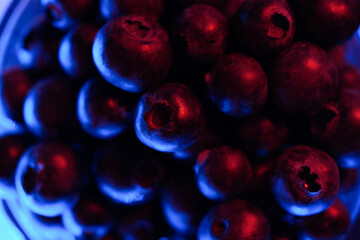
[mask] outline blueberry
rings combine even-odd
[[[277,201],[285,210],[291,214],[299,216],[307,216],[319,213],[325,210],[334,203],[338,195],[340,183],[339,171],[335,162],[327,153],[309,146],[302,146],[298,145],[289,148],[280,155],[275,164],[271,179],[271,185],[273,193]]]
[[[360,2],[357,0],[320,0],[315,2],[307,0],[294,0],[292,5],[296,16],[300,31],[304,37],[319,43],[326,44],[333,44],[342,40],[345,40],[351,36],[359,26],[360,22]]]
[[[59,65],[57,55],[59,45],[63,36],[62,32],[54,28],[46,19],[42,18],[37,18],[30,23],[30,25],[21,32],[19,41],[16,45],[16,55],[22,67],[26,69],[30,68],[38,73],[45,75],[54,71],[58,69]]]
[[[345,89],[340,92],[336,98],[323,105],[322,109],[313,116],[311,126],[311,131],[314,138],[320,143],[322,143],[323,147],[333,154],[336,158],[336,160],[340,166],[350,168],[359,166],[360,162],[360,140],[358,132],[360,131],[360,120],[359,116],[360,98],[360,94],[357,90],[349,89]]]
[[[134,142],[124,139],[118,144],[111,144],[104,148],[99,150],[95,157],[93,165],[93,169],[97,185],[103,194],[115,203],[119,203],[125,205],[140,205],[150,201],[154,198],[164,173],[164,170],[157,157],[150,153]]]
[[[66,29],[76,24],[81,21],[87,20],[94,15],[96,10],[96,6],[97,0],[83,0],[79,1],[65,0],[41,0],[41,5],[45,8],[45,12],[48,18],[52,23],[56,27],[62,29]]]
[[[1,107],[4,111],[7,117],[17,122],[23,122],[23,115],[22,111],[25,97],[32,86],[34,81],[28,72],[18,67],[11,67],[2,71],[0,81],[0,101]]]
[[[70,232],[75,236],[79,238],[89,239],[94,238],[98,239],[103,236],[107,234],[110,230],[113,224],[113,218],[112,214],[109,209],[105,205],[106,203],[99,200],[92,196],[88,196],[88,194],[83,194],[76,203],[76,204],[62,213],[62,220],[65,227]]]
[[[155,20],[159,19],[163,13],[165,2],[164,4],[164,0],[100,0],[100,9],[101,13],[104,18],[109,19],[126,15],[135,14],[142,14],[149,17],[150,19]]]
[[[236,129],[236,139],[238,144],[245,152],[255,160],[258,160],[273,156],[279,152],[288,140],[289,131],[286,125],[282,120],[274,119],[268,117],[264,115],[258,115],[245,119],[237,124]]]
[[[235,117],[241,117],[253,114],[260,110],[263,106],[267,97],[268,85],[267,78],[260,64],[255,60],[242,54],[228,54],[219,59],[210,73],[206,74],[205,79],[208,86],[208,95],[220,111],[228,115]]]
[[[288,47],[291,43],[295,34],[295,20],[292,12],[285,0],[247,0],[240,5],[235,15],[233,25],[237,40],[237,43],[242,50],[258,57],[269,56],[275,56]]]
[[[96,66],[103,77],[109,82],[115,86],[129,92],[142,92],[148,88],[156,85],[165,79],[172,61],[172,51],[170,42],[167,33],[162,26],[155,22],[147,19],[141,15],[131,15],[111,20],[102,27],[96,36],[93,47],[93,56]]]
[[[113,138],[121,134],[131,126],[133,112],[136,102],[136,98],[128,93],[124,92],[119,89],[115,88],[102,79],[93,79],[88,81],[87,81],[81,89],[78,96],[77,103],[77,112],[78,118],[84,130],[96,138],[103,139],[108,139]]]
[[[349,213],[345,205],[340,200],[336,200],[336,202],[325,211],[316,215],[306,217],[302,218],[298,218],[295,222],[298,229],[298,235],[300,240],[311,239],[317,240],[328,239],[344,239],[351,225]]]
[[[0,137],[0,184],[2,189],[8,193],[5,194],[8,194],[15,189],[14,177],[16,168],[20,159],[20,158],[30,144],[31,142],[29,137],[23,134],[11,134]]]
[[[164,152],[173,152],[190,146],[197,138],[201,132],[204,126],[204,115],[202,107],[196,97],[189,88],[184,85],[176,83],[167,83],[159,86],[149,91],[142,96],[138,103],[135,113],[135,120],[134,124],[136,134],[140,141],[146,145],[156,150]]]
[[[212,63],[218,59],[225,51],[228,32],[228,25],[227,20],[223,14],[211,6],[198,4],[191,6],[183,11],[175,21],[173,32],[173,40],[175,55],[192,64],[199,65],[204,65]]]
[[[193,172],[188,170],[180,170],[173,175],[168,181],[162,192],[161,199],[163,213],[166,220],[171,227],[177,232],[189,236],[195,235],[198,227],[202,218],[209,209],[210,205],[209,201],[201,194],[196,186],[195,176]]]
[[[31,147],[22,155],[16,170],[15,179],[16,189],[22,202],[32,211],[38,214],[51,217],[59,215],[68,207],[74,203],[76,199],[83,182],[83,174],[81,161],[71,149],[65,145],[55,142],[42,142]]]
[[[350,88],[360,90],[360,70],[354,66],[352,65],[346,65],[340,68],[339,67],[339,72],[340,88]]]
[[[251,167],[249,161],[246,156],[241,150],[227,146],[220,146],[212,149],[205,150],[199,153],[195,168],[197,184],[202,194],[208,198],[214,200],[225,200],[239,196],[246,188],[251,179]]]
[[[48,138],[67,137],[74,134],[77,128],[76,117],[75,96],[72,87],[68,81],[62,77],[56,76],[51,76],[36,83],[31,89],[25,99],[23,110],[25,124],[32,133],[41,138]]]
[[[334,94],[338,86],[338,71],[336,66],[333,61],[325,51],[313,44],[309,43],[298,42],[293,44],[291,48],[280,55],[274,63],[268,80],[272,83],[270,90],[272,99],[278,108],[284,112],[292,116],[310,115],[318,111],[325,102]]]
[[[64,37],[61,42],[59,49],[58,56],[60,64],[63,70],[71,77],[78,79],[87,79],[91,77],[96,74],[96,69],[92,59],[92,46],[97,32],[99,28],[97,26],[88,24],[82,24],[75,27],[68,32]]]
[[[249,202],[238,199],[222,203],[215,207],[204,217],[198,230],[198,240],[222,240],[229,239],[245,240],[249,239],[260,240],[266,240],[270,238],[270,226],[265,216],[256,206]]]

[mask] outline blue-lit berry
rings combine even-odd
[[[274,196],[280,205],[288,212],[294,215],[301,216],[307,216],[319,213],[325,210],[333,204],[338,196],[340,184],[339,170],[334,160],[327,153],[309,146],[293,146],[284,151],[279,157],[275,163],[271,179],[271,185]]]
[[[189,88],[184,85],[176,83],[168,83],[152,89],[143,95],[139,101],[137,107],[135,114],[135,128],[136,134],[140,141],[146,145],[156,150],[164,152],[172,152],[190,146],[196,140],[204,126],[204,115],[202,107],[197,98]]]

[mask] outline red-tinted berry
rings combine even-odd
[[[360,91],[349,89],[344,89],[339,94],[337,98],[323,105],[322,109],[313,116],[311,125],[311,129],[313,137],[322,144],[325,149],[334,154],[339,165],[348,168],[359,166],[360,162],[360,137]]]
[[[348,231],[350,227],[350,218],[349,213],[345,205],[338,199],[333,205],[323,212],[319,214],[302,218],[298,218],[296,221],[296,225],[298,229],[298,236],[300,240],[315,239],[313,240],[334,239],[343,239]]]
[[[31,77],[27,72],[20,68],[16,67],[12,67],[2,71],[0,81],[0,101],[1,107],[8,118],[18,122],[23,122],[23,108],[24,100],[28,92],[33,85],[33,81]]]
[[[223,54],[225,50],[228,31],[228,25],[227,20],[223,14],[214,8],[208,5],[194,5],[184,10],[176,20],[173,32],[173,41],[175,54],[184,60],[196,65],[209,64],[215,61]]]
[[[210,73],[206,74],[205,79],[208,86],[208,95],[220,111],[228,115],[235,117],[241,117],[253,114],[262,108],[267,98],[268,85],[267,78],[260,64],[255,60],[240,54],[228,54],[219,59]]]
[[[214,200],[223,200],[239,196],[246,188],[251,179],[251,167],[249,161],[244,153],[238,149],[227,146],[220,146],[215,148],[203,151],[199,153],[195,168],[197,184],[202,194],[208,198]]]
[[[104,18],[109,19],[116,17],[120,17],[125,15],[134,14],[141,14],[147,16],[152,19],[156,20],[160,18],[163,12],[164,8],[164,0],[100,0],[100,9],[101,13]]]
[[[114,87],[102,79],[92,79],[85,83],[79,93],[77,101],[77,116],[84,130],[96,138],[103,139],[108,139],[113,138],[121,134],[130,127],[133,113],[133,110],[136,103],[136,98],[128,93]]]
[[[339,170],[334,160],[326,153],[314,148],[307,146],[295,146],[287,149],[281,154],[275,163],[271,181],[271,185],[274,196],[278,202],[285,210],[294,215],[301,216],[307,216],[319,213],[325,210],[335,202],[339,191],[340,183]]]
[[[164,152],[173,152],[190,146],[197,138],[201,132],[204,126],[204,115],[202,107],[196,97],[190,89],[184,85],[176,83],[168,83],[160,86],[149,91],[143,95],[139,101],[135,114],[135,122],[134,122],[136,134],[140,141],[146,145],[156,150]]]
[[[237,43],[242,50],[248,52],[253,55],[263,57],[263,55],[268,56],[273,56],[278,54],[289,46],[294,38],[296,25],[293,13],[285,0],[247,0],[243,3],[242,3],[236,13],[234,20],[234,29],[237,39]]]
[[[59,65],[57,56],[58,48],[62,39],[63,33],[53,27],[48,21],[43,18],[38,18],[33,21],[22,33],[18,43],[16,46],[16,54],[19,61],[22,67],[31,69],[43,75],[51,72],[58,69]]]
[[[92,55],[92,46],[97,32],[99,28],[97,26],[85,24],[82,24],[77,26],[68,32],[64,37],[60,45],[58,55],[60,64],[63,70],[70,76],[74,78],[81,79],[86,79],[92,77],[96,73],[96,69],[93,62]]]
[[[93,56],[96,66],[103,78],[115,86],[129,92],[142,92],[148,88],[156,85],[165,79],[172,61],[172,51],[169,38],[162,26],[155,22],[150,20],[146,20],[144,16],[138,15],[129,15],[109,21],[101,28],[96,37],[93,47]]]
[[[54,142],[44,142],[35,145],[28,149],[22,156],[17,167],[15,178],[16,189],[22,202],[33,212],[46,216],[55,216],[60,215],[68,206],[73,204],[76,198],[83,181],[83,173],[81,161],[70,148],[62,144]]]
[[[354,66],[352,65],[346,65],[340,68],[339,67],[339,72],[340,88],[350,88],[360,90],[360,70]]]
[[[320,0],[316,1],[306,0],[293,0],[293,8],[297,18],[299,29],[306,38],[324,44],[332,44],[350,37],[356,30],[359,26],[360,22],[360,2],[357,0]]]
[[[44,6],[46,15],[55,27],[62,29],[65,29],[70,27],[81,21],[88,19],[93,16],[96,12],[97,6],[97,0],[78,0],[74,1],[70,0],[41,0],[41,4]]]
[[[215,207],[204,217],[198,230],[198,240],[223,240],[232,239],[245,240],[247,239],[266,240],[270,238],[270,226],[266,218],[260,210],[254,204],[241,200],[234,200],[225,202],[220,205]]]
[[[32,133],[41,138],[46,138],[67,137],[71,134],[75,133],[74,131],[77,127],[76,118],[75,95],[72,87],[65,77],[52,76],[45,79],[41,80],[34,85],[26,97],[23,108],[24,120],[27,127]]]
[[[321,108],[322,104],[326,102],[335,92],[338,86],[338,71],[333,61],[324,50],[311,43],[301,43],[299,42],[292,45],[291,49],[286,51],[276,60],[270,73],[269,81],[272,83],[270,90],[272,99],[279,109],[292,116],[307,115],[313,114]]]

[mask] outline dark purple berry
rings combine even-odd
[[[187,7],[194,4],[205,4],[210,5],[219,9],[220,9],[227,4],[227,3],[232,0],[174,0],[175,4],[180,7]]]
[[[169,225],[176,231],[189,236],[196,234],[196,232],[201,220],[210,207],[209,201],[200,193],[196,185],[194,174],[192,171],[179,171],[172,176],[163,190],[161,197],[162,208],[164,216]]]
[[[289,133],[289,130],[283,122],[274,120],[270,118],[263,115],[257,115],[252,117],[245,119],[238,124],[236,128],[236,139],[239,146],[250,156],[255,159],[263,159],[267,157],[272,156],[280,151],[287,141]]]
[[[68,32],[64,37],[60,45],[58,55],[60,64],[63,70],[71,77],[81,79],[87,79],[91,77],[96,74],[96,69],[92,57],[92,47],[96,34],[99,29],[97,26],[85,24],[82,24],[77,26]]]
[[[93,136],[100,139],[108,139],[113,138],[121,134],[130,127],[134,108],[136,103],[136,99],[128,93],[114,87],[102,79],[92,79],[85,83],[81,89],[77,101],[77,116],[84,130]]]
[[[41,80],[35,84],[29,92],[25,100],[23,111],[25,124],[32,133],[41,138],[47,138],[66,137],[70,134],[74,134],[74,130],[76,126],[76,118],[75,95],[72,87],[68,81],[62,77],[54,76]]]
[[[104,18],[109,19],[116,17],[120,17],[125,15],[136,14],[141,14],[147,16],[152,19],[156,20],[160,18],[163,12],[164,8],[164,0],[100,0],[100,9],[101,13]]]
[[[59,46],[62,38],[63,37],[63,33],[53,27],[48,21],[43,18],[37,18],[22,32],[18,43],[16,46],[16,54],[19,61],[22,67],[27,69],[29,68],[35,71],[44,75],[58,69],[59,67],[58,59],[57,55]]]
[[[304,37],[323,44],[332,44],[350,37],[356,30],[359,26],[360,22],[360,1],[356,0],[319,0],[315,1],[305,0],[293,0],[293,8],[296,16],[299,29],[303,34]]]
[[[0,138],[0,182],[1,188],[5,190],[8,189],[14,189],[15,187],[14,179],[15,173],[16,168],[20,159],[20,158],[27,148],[29,146],[30,142],[28,137],[22,134],[11,134],[9,135],[5,135]]]
[[[208,95],[220,111],[228,115],[235,117],[241,117],[253,114],[262,108],[267,98],[268,85],[267,78],[260,64],[255,60],[242,54],[228,54],[218,60],[210,73],[206,74],[205,79],[208,86]]]
[[[223,13],[228,19],[233,20],[234,15],[235,17],[236,12],[240,6],[242,4],[247,0],[228,0],[224,7],[221,8],[221,9]]]
[[[340,183],[339,170],[334,160],[326,153],[314,148],[307,146],[295,146],[289,148],[282,153],[276,161],[272,175],[271,184],[274,196],[278,202],[285,210],[291,214],[299,216],[307,216],[319,213],[325,210],[334,203],[338,195]]]
[[[56,27],[61,29],[65,29],[70,27],[76,24],[81,21],[87,20],[95,14],[97,8],[96,3],[97,5],[97,0],[74,0],[76,1],[70,0],[41,0],[41,3],[45,10],[47,17],[52,23]]]
[[[210,64],[217,60],[225,51],[228,32],[228,25],[227,20],[223,14],[211,6],[198,4],[200,5],[193,5],[183,11],[175,21],[173,32],[173,41],[175,54],[179,57],[184,59],[184,60],[196,65]]]
[[[151,20],[146,20],[144,16],[138,15],[129,15],[109,21],[101,28],[96,37],[93,47],[93,56],[96,66],[103,77],[109,82],[115,86],[130,92],[142,92],[148,88],[158,84],[165,79],[172,61],[172,51],[168,35],[161,25]]]
[[[140,141],[146,145],[156,150],[164,152],[173,152],[190,146],[197,138],[201,132],[204,126],[204,115],[202,107],[196,97],[189,88],[184,85],[176,83],[168,83],[160,86],[149,91],[142,96],[138,103],[135,115],[135,128],[136,134]]]
[[[79,238],[88,239],[98,239],[102,237],[108,233],[113,225],[113,221],[112,214],[108,208],[103,204],[106,204],[97,200],[92,197],[84,195],[80,197],[76,204],[62,213],[62,220],[65,228],[69,231],[75,236]]]
[[[333,154],[337,158],[335,158],[339,165],[348,168],[359,166],[360,162],[360,91],[349,89],[343,89],[336,98],[323,105],[322,109],[313,116],[311,124],[311,131],[313,136],[318,142],[322,143],[323,147]]]
[[[114,202],[126,205],[140,205],[150,201],[154,198],[160,182],[164,174],[164,170],[156,156],[154,156],[145,149],[131,141],[124,139],[119,145],[112,144],[101,150],[95,155],[95,160],[93,164],[93,169],[98,187],[104,195]]]
[[[297,42],[288,50],[282,53],[282,55],[275,61],[268,80],[272,83],[270,90],[273,101],[279,109],[292,116],[307,115],[313,114],[321,108],[322,104],[326,102],[335,92],[338,86],[338,71],[333,61],[325,51],[313,44]]]
[[[296,225],[298,229],[298,236],[300,240],[304,240],[311,239],[315,240],[332,239],[344,239],[351,225],[349,213],[345,205],[338,199],[333,205],[323,212],[316,215],[296,219]]]
[[[20,68],[16,67],[12,67],[6,69],[2,71],[0,81],[0,101],[1,107],[4,111],[7,117],[17,122],[23,122],[23,108],[24,100],[28,92],[32,86],[34,82],[27,72]]]
[[[359,170],[356,168],[343,168],[339,167],[340,179],[340,191],[343,193],[347,193],[357,188],[360,181],[360,177]]]
[[[246,0],[238,9],[234,18],[234,30],[237,39],[237,43],[242,50],[256,56],[263,57],[263,55],[271,57],[278,54],[289,46],[290,46],[295,34],[295,20],[292,12],[285,0]]]
[[[360,90],[360,70],[354,66],[352,65],[346,65],[340,68],[339,67],[339,72],[340,88],[350,88],[358,90]]]
[[[212,200],[218,200],[218,201],[236,197],[240,195],[246,188],[251,179],[252,173],[250,163],[246,156],[241,150],[227,146],[221,146],[200,152],[195,167],[196,178],[199,189],[203,195]]]
[[[257,240],[266,240],[270,238],[270,226],[265,216],[256,206],[249,202],[239,199],[222,203],[222,204],[215,207],[204,217],[198,230],[198,240],[231,240],[229,239],[246,240],[250,239]]]
[[[44,142],[35,145],[27,150],[22,156],[16,170],[15,179],[16,189],[22,202],[32,211],[38,214],[50,217],[60,215],[68,206],[73,204],[77,196],[83,181],[82,172],[83,172],[80,160],[70,148],[62,144],[54,142]]]

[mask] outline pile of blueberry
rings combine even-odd
[[[2,71],[0,103],[7,117],[23,126],[24,131],[0,137],[0,175],[1,189],[15,195],[40,221],[61,224],[78,239],[127,240],[235,240],[342,239],[351,227],[349,212],[338,196],[358,185],[359,176],[356,168],[360,166],[360,73],[357,68],[346,63],[340,46],[354,34],[360,23],[360,0],[58,0],[41,0],[45,15],[35,18],[14,46],[20,64]]]

